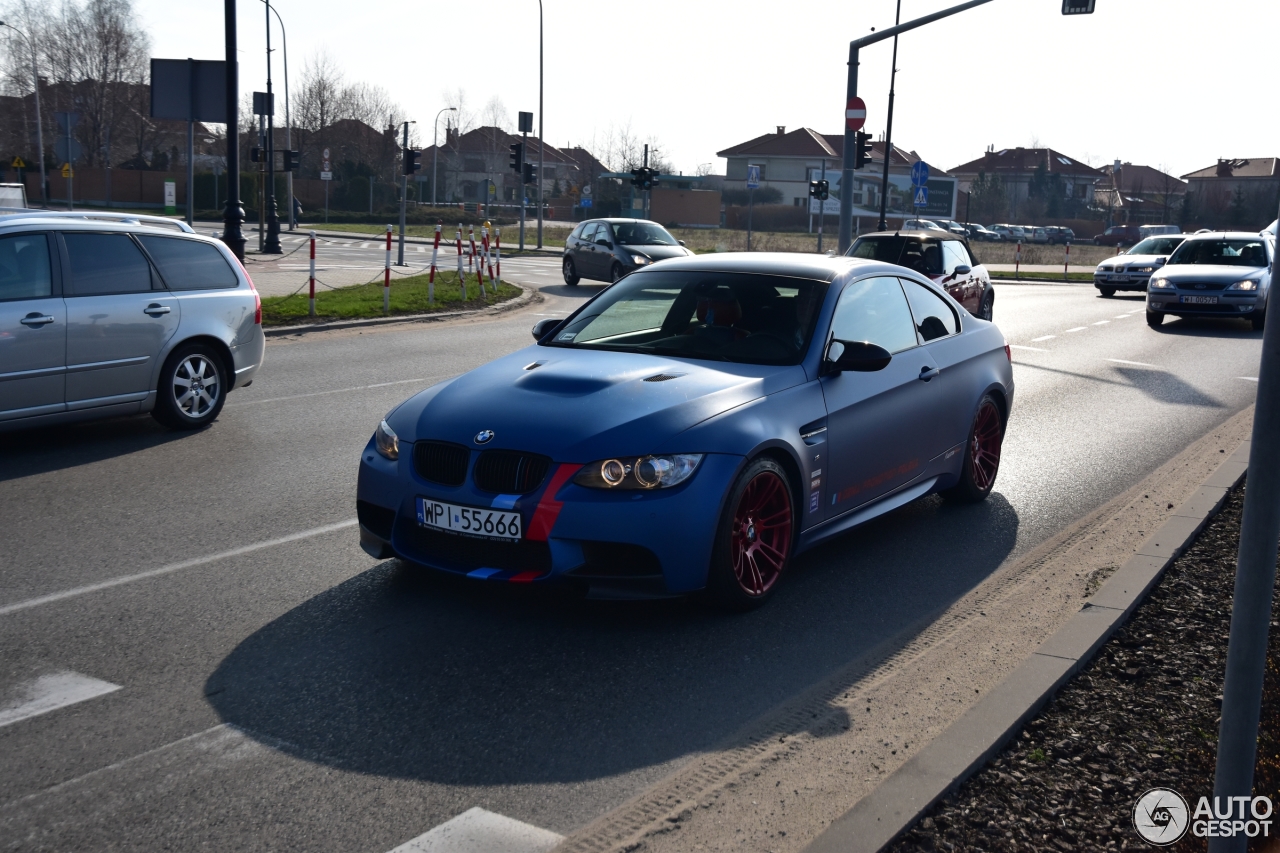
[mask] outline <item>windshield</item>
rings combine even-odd
[[[673,246],[678,245],[677,240],[670,235],[663,227],[654,223],[637,221],[635,222],[612,223],[618,242],[624,245],[662,245]]]
[[[678,357],[760,364],[798,364],[806,351],[828,283],[788,277],[707,271],[655,271],[633,274],[604,292],[556,334],[552,346],[644,352]]]
[[[1169,255],[1180,245],[1184,238],[1180,237],[1153,237],[1143,240],[1130,249],[1126,254],[1141,255]]]
[[[1262,239],[1241,238],[1243,239],[1217,239],[1189,240],[1181,244],[1168,261],[1168,265],[1180,265],[1187,264],[1256,267],[1264,267],[1268,265],[1267,253]]]

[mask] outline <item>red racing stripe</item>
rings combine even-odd
[[[541,577],[543,573],[536,571],[523,571],[507,579],[511,583],[529,583]]]
[[[547,540],[562,508],[562,501],[556,500],[555,495],[563,486],[582,466],[581,464],[565,463],[559,465],[538,504],[528,530],[527,539],[531,541],[543,541]]]

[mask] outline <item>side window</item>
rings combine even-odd
[[[569,236],[576,239],[581,239],[583,233],[590,223],[586,223],[584,222],[575,227]]]
[[[948,276],[953,274],[958,265],[973,266],[963,244],[958,241],[948,241],[942,242],[943,273]]]
[[[595,233],[595,242],[600,245],[610,245],[613,241],[613,235],[609,224],[605,222],[600,222]]]
[[[914,317],[916,330],[919,334],[921,342],[927,342],[957,333],[959,329],[957,317],[946,301],[925,286],[910,280],[903,280],[902,285],[906,293]]]
[[[52,278],[47,236],[42,233],[20,234],[0,238],[0,300],[31,299],[52,296]]]
[[[832,332],[835,339],[853,342],[865,341],[879,345],[891,353],[903,351],[917,345],[913,320],[898,279],[891,277],[874,277],[852,283],[842,292],[833,317]]]
[[[206,243],[180,238],[162,237],[146,235],[138,238],[155,263],[168,288],[174,291],[238,287],[239,280],[217,247]]]
[[[592,222],[587,222],[578,238],[588,243],[594,242],[596,230],[598,223]]]
[[[63,237],[70,263],[70,296],[86,296],[150,291],[152,287],[150,265],[141,251],[127,234],[64,232]]]

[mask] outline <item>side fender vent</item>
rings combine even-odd
[[[642,381],[652,383],[668,381],[678,378],[686,374],[671,374],[661,373],[646,378]]]

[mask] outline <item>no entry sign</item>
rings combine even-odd
[[[846,107],[846,124],[848,129],[855,131],[860,130],[864,125],[866,117],[866,106],[864,101],[859,97],[854,97],[848,100]]]

